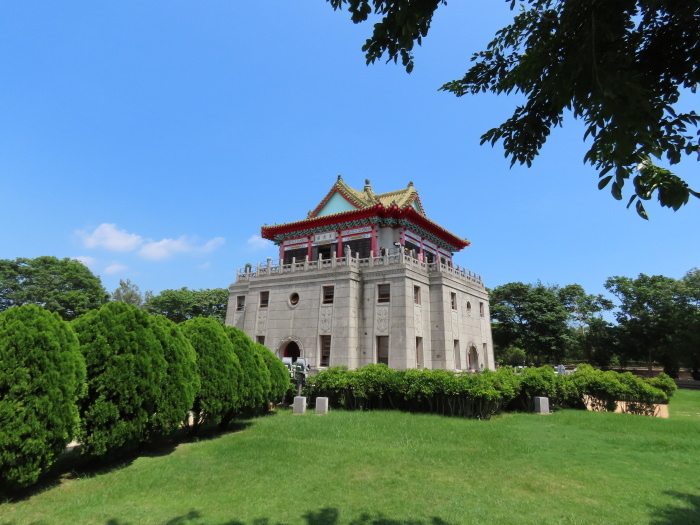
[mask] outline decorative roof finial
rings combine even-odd
[[[342,175],[340,173],[337,177],[338,182],[339,181],[340,181],[344,180],[342,179]]]
[[[415,185],[413,183],[411,180],[408,184],[408,186],[409,188]]]
[[[365,180],[365,185],[368,186],[370,185],[370,180],[371,179],[367,178]]]

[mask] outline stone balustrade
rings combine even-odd
[[[269,257],[265,263],[259,263],[254,267],[248,264],[244,270],[237,270],[236,282],[249,281],[255,279],[275,276],[297,272],[313,272],[346,266],[359,269],[380,266],[387,266],[398,265],[409,266],[427,273],[438,272],[449,275],[454,278],[467,282],[476,284],[483,287],[483,282],[481,276],[465,268],[439,262],[428,263],[417,258],[414,253],[399,251],[376,256],[371,252],[368,258],[353,257],[348,250],[343,257],[332,257],[325,259],[320,256],[317,260],[309,260],[308,257],[302,261],[293,260],[288,264],[282,264],[279,260],[273,263],[273,259]]]

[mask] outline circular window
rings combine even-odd
[[[292,293],[289,298],[290,305],[295,306],[299,303],[299,297],[298,293]]]

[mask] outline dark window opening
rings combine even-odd
[[[382,303],[386,303],[390,302],[390,284],[379,284],[378,287],[378,297],[377,302]]]
[[[377,362],[381,364],[382,363],[388,366],[389,352],[389,336],[377,336]]]
[[[331,335],[321,335],[321,351],[320,366],[326,367],[329,366],[330,359],[331,345]]]
[[[334,300],[334,286],[324,286],[323,289],[323,296],[322,303],[325,304],[333,304]]]

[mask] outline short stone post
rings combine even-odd
[[[316,412],[314,412],[318,415],[324,415],[328,413],[328,397],[317,397],[316,400]]]
[[[534,397],[534,401],[535,413],[544,414],[550,414],[549,407],[549,401],[548,397]]]
[[[293,414],[306,414],[306,396],[295,396],[293,403]]]

